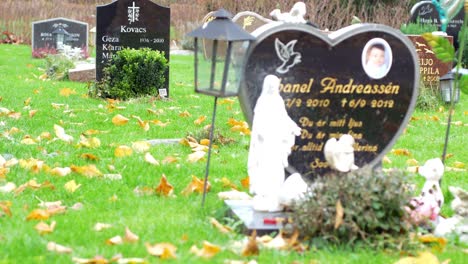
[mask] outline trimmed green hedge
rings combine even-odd
[[[96,85],[95,95],[100,97],[127,100],[126,99],[150,95],[158,95],[158,89],[164,88],[166,80],[164,75],[168,69],[168,62],[163,52],[152,50],[148,48],[140,49],[124,49],[116,53],[111,60],[109,65],[103,69],[104,76],[101,82]]]

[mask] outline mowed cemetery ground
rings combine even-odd
[[[45,64],[43,59],[31,59],[31,47],[24,45],[0,45],[0,155],[6,159],[7,166],[0,166],[0,186],[15,185],[15,189],[0,193],[0,263],[69,263],[80,258],[97,261],[101,257],[109,260],[120,253],[120,260],[134,258],[156,264],[164,257],[171,263],[222,263],[226,260],[255,261],[259,263],[362,263],[394,263],[406,252],[376,250],[365,247],[349,248],[345,246],[339,247],[311,248],[303,253],[287,250],[261,248],[258,256],[243,256],[239,241],[245,241],[246,236],[240,232],[223,232],[212,218],[236,230],[240,223],[226,215],[227,208],[217,196],[219,192],[235,189],[248,192],[246,184],[249,131],[236,98],[220,99],[217,114],[214,147],[210,166],[209,189],[204,207],[201,207],[200,185],[195,179],[203,179],[206,165],[206,150],[207,128],[212,116],[213,98],[194,93],[193,84],[193,58],[189,56],[170,56],[170,99],[164,100],[154,97],[137,98],[124,102],[92,98],[87,95],[89,84],[41,79]],[[442,104],[428,111],[415,110],[409,124],[384,162],[384,167],[412,170],[429,159],[442,156],[448,111],[448,105]],[[468,116],[466,95],[462,95],[454,111],[449,140],[447,167],[442,183],[446,201],[441,214],[448,216],[452,214],[449,204],[452,199],[447,188],[452,185],[468,189],[466,166],[468,159],[466,145]],[[462,263],[466,256],[466,247],[450,239],[442,251],[433,251],[440,261],[449,260],[453,263]],[[183,139],[171,144],[147,144],[157,139]],[[413,173],[417,194],[424,181],[421,176]],[[169,184],[160,184],[164,177]],[[432,251],[431,247],[420,249]],[[7,164],[15,160],[17,164]]]

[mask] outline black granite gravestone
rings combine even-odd
[[[369,24],[353,25],[329,34],[324,33],[310,26],[289,24],[267,24],[264,30],[258,30],[257,40],[249,47],[244,74],[244,81],[240,93],[240,102],[248,122],[252,123],[253,109],[260,94],[265,75],[274,74],[281,79],[280,93],[284,100],[289,115],[302,129],[301,135],[296,138],[296,142],[289,157],[289,164],[309,180],[326,173],[330,170],[323,154],[323,147],[328,138],[337,138],[344,133],[354,136],[355,164],[360,167],[367,165],[374,166],[379,164],[385,153],[389,151],[409,120],[417,97],[417,86],[419,82],[419,69],[417,55],[411,42],[399,31],[383,25]],[[378,46],[382,48],[384,66],[377,70],[367,64],[367,55],[375,50]]]
[[[411,14],[410,22],[415,23],[435,25],[439,26],[439,30],[441,30],[441,22],[440,17],[435,5],[430,1],[420,1],[413,6],[410,12]],[[458,35],[460,31],[463,24],[465,14],[462,3],[459,7],[453,7],[458,9],[455,16],[450,20],[447,26],[446,31],[447,34],[454,37],[454,43],[455,47],[458,47]]]
[[[76,47],[88,50],[87,49],[88,39],[88,24],[83,22],[78,21],[64,18],[54,18],[50,19],[32,22],[32,48],[33,52],[38,49],[48,49],[50,48],[57,49],[56,42],[53,32],[60,27],[64,29],[68,34],[64,40],[66,44],[71,46],[74,48]]]
[[[164,52],[167,60],[169,61],[170,31],[170,8],[161,6],[148,0],[119,0],[106,5],[97,6],[96,29],[96,78],[99,82],[103,76],[103,69],[109,61],[114,53],[125,48],[132,48],[136,49],[146,47]],[[165,88],[159,90],[159,94],[166,97],[169,93],[169,69],[165,76],[166,81]]]

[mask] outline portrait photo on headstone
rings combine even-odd
[[[384,39],[380,38],[374,38],[370,40],[365,46],[362,53],[362,62],[363,68],[369,77],[376,79],[380,79],[384,77],[389,71],[391,67],[392,61],[392,51],[388,43]]]

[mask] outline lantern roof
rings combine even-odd
[[[231,20],[232,14],[222,8],[213,13],[213,19],[206,22],[198,28],[187,34],[187,36],[192,37],[208,39],[213,39],[228,41],[233,41],[254,40],[255,38]]]

